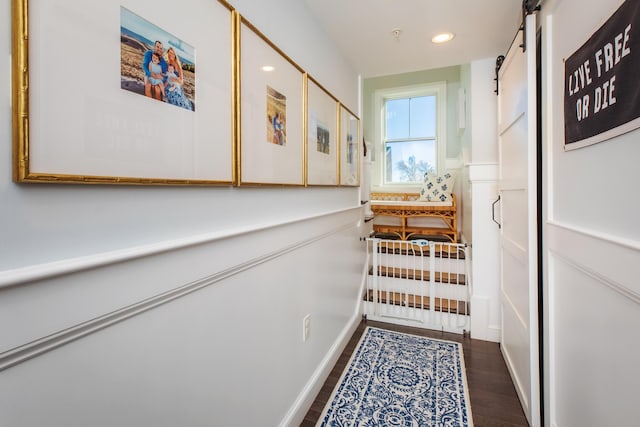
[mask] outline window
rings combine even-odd
[[[380,144],[377,148],[379,153],[378,178],[378,185],[413,185],[421,183],[426,172],[437,173],[443,164],[445,151],[444,120],[446,108],[445,83],[404,88],[388,89],[376,92],[376,102],[381,113],[377,126]]]

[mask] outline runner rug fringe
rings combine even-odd
[[[459,343],[367,327],[320,418],[317,425],[322,426],[408,426],[473,427],[462,347]]]

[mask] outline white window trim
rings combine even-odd
[[[372,191],[381,191],[414,192],[422,186],[418,184],[384,184],[384,157],[382,129],[384,121],[384,103],[386,99],[435,95],[437,100],[436,110],[437,114],[436,132],[437,140],[437,163],[436,168],[439,173],[446,168],[446,159],[447,139],[446,135],[447,111],[446,81],[442,81],[425,84],[397,87],[377,90],[374,94],[374,114],[375,118],[374,129],[374,143],[375,159],[372,163]]]

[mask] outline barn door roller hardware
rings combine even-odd
[[[520,46],[524,53],[526,50],[526,16],[532,14],[537,11],[541,9],[541,0],[523,0],[522,7],[522,23],[519,30],[523,31],[522,43]]]
[[[494,91],[498,96],[499,90],[499,84],[498,77],[499,71],[504,61],[505,57],[504,55],[499,55],[496,59],[495,72],[495,76],[494,80],[496,83],[496,88]]]
[[[514,39],[514,43],[517,38],[517,32],[523,31],[522,44],[519,45],[523,50],[524,53],[526,50],[526,19],[527,15],[537,12],[541,9],[541,5],[543,0],[522,0],[522,22],[516,33],[516,37]],[[498,72],[504,61],[505,57],[504,55],[499,55],[496,59],[495,75],[496,87],[495,91],[496,95],[499,93]]]
[[[525,15],[531,14],[541,9],[541,6],[542,0],[523,0],[522,8]]]

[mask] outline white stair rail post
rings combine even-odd
[[[471,275],[471,262],[469,254],[470,249],[469,245],[465,243],[463,247],[463,251],[465,260],[465,285],[466,289],[465,310],[465,322],[464,331],[470,331],[470,308],[469,310],[471,296],[472,292],[472,281],[473,279]]]
[[[430,306],[429,304],[430,319],[435,320],[436,313],[435,306],[436,302],[435,297],[436,291],[435,280],[436,270],[435,242],[429,240],[429,257],[430,261],[429,272],[429,296]]]
[[[458,286],[460,278],[459,271],[453,269],[453,257],[451,253],[452,251],[457,249],[456,245],[452,243],[441,243],[441,251],[446,249],[447,253],[447,257],[445,262],[447,266],[448,277],[447,298],[447,326],[455,325],[457,321],[457,316],[459,316],[457,297],[454,286]],[[451,314],[454,312],[452,305],[454,301],[456,305],[455,314]],[[453,277],[455,277],[455,285],[452,285]]]
[[[460,311],[461,311],[460,303],[458,300],[456,310],[458,314],[458,318],[462,317],[464,325],[463,327],[463,331],[466,330],[466,318],[468,295],[467,297],[468,284],[467,286],[466,258],[462,262],[462,276],[464,279],[464,302],[463,306],[464,310],[464,314],[461,315]],[[456,260],[460,261],[463,258],[462,254],[464,254],[464,247],[456,246],[455,250],[456,256]],[[460,278],[460,271],[459,276]]]
[[[379,313],[378,291],[379,283],[379,248],[378,244],[379,240],[375,237],[372,241],[372,288],[373,296],[372,300],[373,304],[373,314],[378,315]]]
[[[421,274],[420,272],[421,280],[420,292],[421,304],[421,318],[423,323],[427,322],[426,316],[429,322],[433,319],[433,308],[431,292],[427,292],[426,287],[425,279],[424,275],[426,270],[425,265],[425,254],[424,252],[427,247],[431,248],[431,242],[422,239],[415,242],[420,246],[421,250],[421,259],[420,266]],[[431,278],[431,271],[433,258],[430,250],[428,254],[429,260],[429,274]],[[425,297],[429,295],[429,306],[428,313],[426,313],[425,304]]]
[[[419,295],[420,299],[419,310],[419,316],[422,323],[425,323],[425,309],[424,305],[425,297],[427,294],[425,290],[426,286],[424,282],[425,262],[424,260],[425,256],[424,252],[425,248],[429,246],[429,241],[421,239],[414,241],[414,245],[419,246],[420,250],[420,273],[419,277],[420,283],[419,288],[420,290]]]

